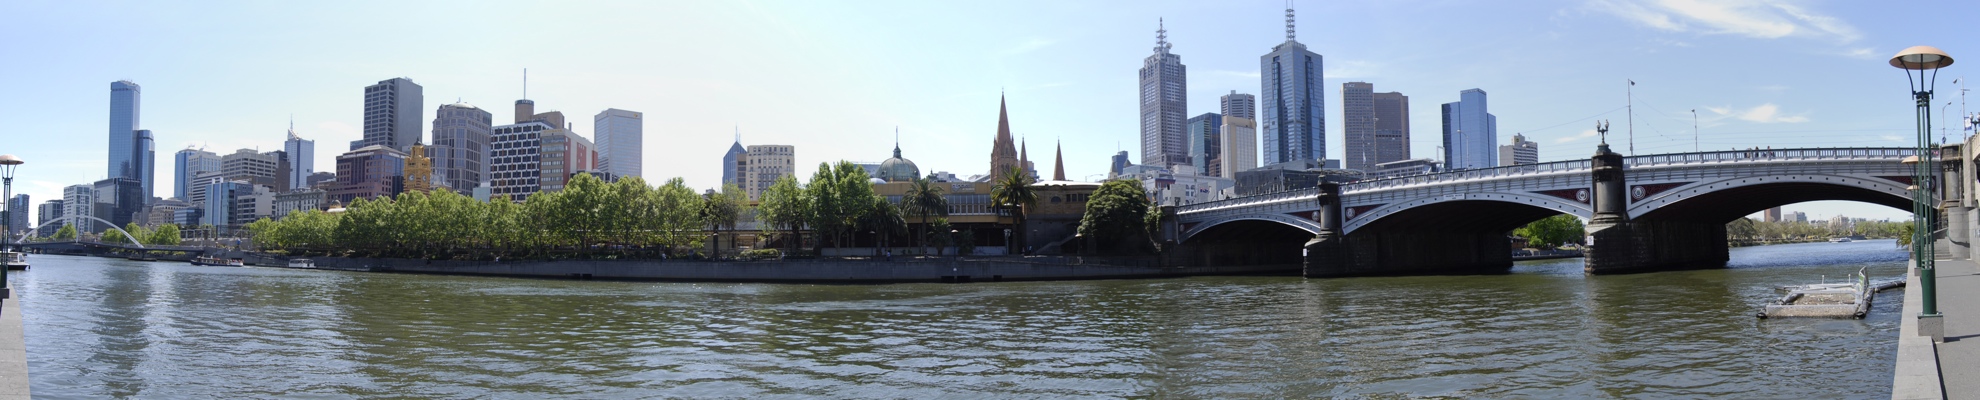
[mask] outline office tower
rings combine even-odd
[[[93,186],[95,205],[90,215],[107,221],[109,226],[123,227],[133,221],[134,216],[141,210],[149,196],[142,192],[142,183],[136,179],[124,178],[110,178],[95,182]]]
[[[383,145],[372,145],[345,153],[337,157],[336,187],[329,195],[330,199],[349,206],[355,199],[363,198],[368,199],[383,196],[394,196],[404,190],[404,172],[406,153]],[[216,194],[208,194],[208,199],[210,204]]]
[[[63,193],[61,217],[62,224],[74,226],[77,233],[92,233],[100,230],[102,225],[90,218],[96,216],[96,190],[94,185],[84,184],[65,186]]]
[[[1255,120],[1256,110],[1256,100],[1254,95],[1239,93],[1232,89],[1231,93],[1220,97],[1220,107],[1221,115],[1228,117],[1235,117]]]
[[[254,184],[278,188],[285,177],[280,176],[278,170],[281,166],[281,156],[274,152],[264,153],[259,153],[252,149],[245,148],[221,157],[221,175],[228,180],[245,181]]]
[[[608,109],[594,116],[594,136],[598,154],[597,170],[607,173],[615,177],[642,177],[643,113],[617,109]]]
[[[286,191],[305,187],[304,183],[309,175],[314,174],[314,141],[301,139],[296,133],[292,121],[283,149],[287,158],[286,163],[288,167],[287,179],[288,185],[276,189]]]
[[[51,227],[59,226],[64,214],[64,199],[53,199],[44,202],[38,206],[36,224],[37,228],[35,234],[37,236],[49,236],[44,231],[52,233]]]
[[[148,203],[155,195],[155,144],[151,130],[135,130],[133,147],[134,151],[133,158],[136,162],[136,168],[138,175],[131,178],[138,182],[142,192],[138,206]]]
[[[1299,161],[1319,161],[1325,159],[1324,91],[1323,58],[1318,54],[1307,50],[1306,46],[1295,40],[1293,10],[1289,8],[1286,12],[1287,20],[1287,32],[1286,41],[1274,47],[1271,53],[1261,56],[1262,91],[1260,95],[1259,124],[1263,141],[1264,164],[1272,164]]]
[[[120,177],[138,179],[142,172],[137,154],[140,107],[141,101],[141,88],[138,84],[126,80],[111,83],[109,124],[108,131],[108,158],[107,177],[114,178]]]
[[[1111,157],[1109,174],[1110,178],[1120,175],[1127,166],[1131,165],[1128,160],[1128,151],[1120,151],[1115,155]]]
[[[1537,155],[1539,145],[1535,142],[1527,141],[1522,134],[1515,134],[1511,144],[1499,146],[1498,151],[1498,156],[1501,166],[1528,164],[1535,164],[1539,161]]]
[[[1375,149],[1374,154],[1378,164],[1406,160],[1410,159],[1410,134],[1408,97],[1398,92],[1372,93],[1374,116]]]
[[[1782,222],[1782,207],[1774,207],[1765,210],[1763,214],[1763,221],[1766,222],[1775,223]]]
[[[540,154],[539,191],[548,192],[562,191],[571,177],[580,172],[597,171],[597,156],[593,142],[567,129],[551,129],[540,132]]]
[[[1223,116],[1216,113],[1206,113],[1191,118],[1186,122],[1187,131],[1186,142],[1190,163],[1195,170],[1194,174],[1204,176],[1220,176],[1222,169],[1220,158],[1222,153],[1221,146],[1220,128],[1223,123]]]
[[[734,185],[740,188],[745,186],[747,151],[745,147],[740,144],[739,132],[734,142],[724,155],[722,159],[723,185]]]
[[[392,78],[366,87],[364,94],[364,116],[363,139],[352,143],[351,150],[355,151],[365,146],[380,145],[392,148],[402,153],[409,151],[411,145],[419,139],[423,117],[423,88],[406,78]]]
[[[1219,176],[1228,179],[1235,179],[1238,172],[1245,171],[1257,168],[1258,164],[1256,123],[1251,119],[1225,116],[1220,130],[1222,155],[1220,159]]]
[[[488,156],[491,152],[492,114],[467,103],[456,103],[439,106],[436,110],[436,117],[433,121],[431,146],[426,146],[426,153],[431,159],[433,170],[433,184],[466,194],[483,185],[489,175]]]
[[[9,200],[5,210],[7,217],[4,221],[5,232],[0,237],[10,242],[15,236],[28,229],[30,220],[29,216],[31,207],[29,194],[18,194]]]
[[[1140,98],[1142,164],[1164,166],[1191,163],[1185,141],[1186,117],[1186,68],[1180,61],[1180,56],[1170,53],[1171,44],[1166,41],[1166,30],[1158,26],[1158,41],[1153,54],[1144,59],[1144,65],[1140,70]]]
[[[794,153],[794,146],[788,145],[747,145],[745,183],[744,189],[752,200],[760,199],[761,194],[782,177],[795,176]]]
[[[1019,160],[1015,141],[1010,131],[1007,115],[1007,109],[1005,99],[1000,95],[1000,105],[997,130],[993,143],[993,149],[990,159],[991,164],[989,174],[993,183],[999,181],[1012,170],[1021,167]]]
[[[1442,109],[1443,138],[1445,153],[1445,165],[1448,170],[1458,170],[1493,167],[1497,165],[1494,149],[1496,141],[1496,117],[1488,113],[1486,93],[1479,89],[1469,89],[1460,92],[1460,102],[1444,103]]]
[[[1341,91],[1341,103],[1343,112],[1344,158],[1347,170],[1373,171],[1373,166],[1382,162],[1376,154],[1375,114],[1373,96],[1373,85],[1365,82],[1348,82],[1343,84]]]
[[[239,227],[235,222],[243,219],[240,210],[237,206],[237,201],[240,197],[251,195],[258,189],[266,191],[265,186],[255,185],[238,181],[223,181],[209,184],[205,191],[208,195],[205,202],[197,207],[203,210],[198,224],[212,226],[218,233],[225,234],[236,231]]]
[[[221,168],[221,157],[214,153],[202,150],[197,150],[189,148],[176,153],[174,157],[174,168],[175,184],[173,196],[182,200],[189,199],[189,193],[193,190],[192,179],[201,172],[218,172]]]
[[[528,195],[539,191],[540,166],[541,132],[558,129],[542,121],[529,121],[516,124],[493,127],[488,156],[489,170],[487,181],[492,197],[504,197],[517,202],[525,200]]]

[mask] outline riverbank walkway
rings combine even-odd
[[[1911,284],[1906,287],[1892,399],[1980,399],[1980,265],[1970,260],[1937,260],[1937,290],[1939,310],[1944,316],[1944,343],[1933,344],[1929,337],[1919,336],[1916,316],[1922,307],[1922,292],[1916,289],[1917,276],[1914,268],[1909,275]]]
[[[23,399],[30,399],[28,367],[26,357],[22,315],[17,296],[10,296],[0,301],[0,400]]]

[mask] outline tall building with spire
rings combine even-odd
[[[314,173],[314,141],[301,139],[296,132],[292,120],[289,127],[283,149],[286,154],[286,160],[289,164],[287,181],[290,187],[276,188],[283,191],[293,190],[306,187],[307,178]]]
[[[1025,176],[1032,181],[1038,181],[1038,176],[1033,163],[1028,160],[1028,141],[1020,141],[1020,148],[1019,164],[1022,169]]]
[[[1062,143],[1055,144],[1055,158],[1053,180],[1056,181],[1067,181],[1064,166],[1063,148]]]
[[[739,126],[735,135],[735,141],[722,158],[723,185],[734,185],[738,187],[745,187],[747,174],[746,163],[748,154],[747,149],[740,143]]]
[[[1008,121],[1007,104],[1004,97],[1000,95],[1000,103],[997,130],[990,159],[991,164],[989,173],[992,183],[1001,180],[1012,170],[1021,166],[1015,141],[1011,134]]]
[[[1271,52],[1261,57],[1262,89],[1259,100],[1259,123],[1263,143],[1264,165],[1298,161],[1319,161],[1325,158],[1324,90],[1323,61],[1321,55],[1307,50],[1306,46],[1295,40],[1293,10],[1289,7],[1286,11],[1286,41],[1274,47]]]
[[[1191,163],[1185,137],[1187,113],[1186,106],[1186,68],[1180,61],[1180,56],[1170,53],[1171,44],[1166,41],[1166,29],[1158,18],[1157,44],[1139,72],[1140,91],[1141,141],[1142,150],[1141,163],[1145,165],[1166,166]]]

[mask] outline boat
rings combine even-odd
[[[205,266],[245,266],[244,260],[237,258],[224,258],[204,256],[200,256],[191,260],[191,264]]]
[[[287,268],[311,269],[315,269],[316,267],[313,262],[313,260],[307,259],[293,259],[288,262]]]
[[[29,266],[27,262],[25,253],[9,251],[0,252],[0,264],[4,264],[4,268],[8,270],[26,270]]]
[[[1829,242],[1836,243],[1845,243],[1852,242],[1852,239],[1849,237],[1837,237],[1829,239]]]
[[[156,261],[160,260],[157,257],[145,254],[140,253],[126,256],[126,259],[132,261]]]

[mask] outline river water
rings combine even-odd
[[[1887,241],[1782,245],[1734,249],[1727,269],[1584,277],[1578,259],[1524,262],[1505,275],[1326,279],[1240,277],[1019,283],[848,285],[641,283],[387,274],[220,267],[42,255],[13,278],[23,306],[33,393],[40,398],[384,397],[783,398],[996,398],[1619,397],[1877,398],[1889,396],[1901,292],[1888,292],[1864,320],[1760,320],[1753,316],[1778,286],[1838,280],[1864,266],[1879,278],[1900,275],[1906,254]]]

